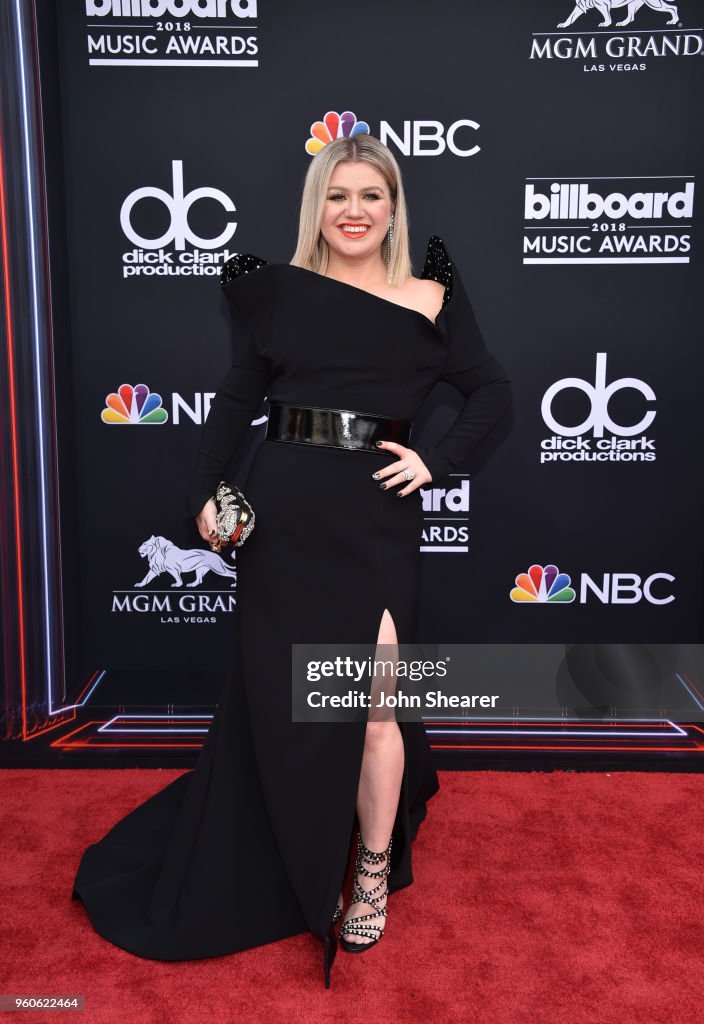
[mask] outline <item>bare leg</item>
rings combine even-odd
[[[364,749],[357,795],[357,813],[363,842],[373,852],[382,852],[388,847],[397,811],[404,765],[404,750],[402,737],[397,721],[371,721],[367,723]],[[396,628],[388,609],[384,609],[376,644],[393,645],[384,648],[382,657],[398,657]],[[345,920],[370,914],[371,909],[368,904],[360,902],[349,907]],[[369,892],[380,880],[368,878],[360,874],[357,879],[362,889]],[[366,944],[371,939],[350,934],[346,936],[348,941]],[[374,897],[382,909],[386,904],[385,889]],[[364,924],[384,926],[384,917],[376,916]],[[395,688],[395,677],[391,684],[386,679],[383,688],[387,693]],[[375,871],[384,866],[385,862],[380,865],[365,864],[368,870]]]

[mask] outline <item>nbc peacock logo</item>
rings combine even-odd
[[[328,144],[336,139],[351,137],[360,134],[369,134],[370,130],[369,124],[363,121],[358,121],[353,111],[346,111],[340,114],[334,111],[328,111],[322,121],[317,121],[312,124],[310,130],[311,137],[305,142],[305,150],[309,155],[314,156]]]
[[[510,595],[511,600],[516,603],[555,603],[572,603],[576,596],[575,590],[571,587],[571,578],[568,574],[560,572],[556,565],[531,565],[527,572],[517,575],[515,581],[516,586],[511,590]]]
[[[117,391],[106,396],[106,406],[101,412],[101,418],[104,423],[111,425],[121,425],[164,424],[168,419],[168,412],[162,408],[162,399],[159,394],[150,392],[150,388],[141,383],[134,386],[127,384],[122,384]]]

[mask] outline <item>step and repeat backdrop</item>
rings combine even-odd
[[[701,390],[704,373],[702,330],[701,120],[704,7],[694,0],[539,0],[493,4],[305,0],[62,0],[56,7],[67,242],[65,261],[71,354],[70,413],[75,422],[76,495],[64,495],[63,514],[78,518],[77,541],[62,598],[80,608],[80,637],[68,689],[78,717],[59,744],[63,756],[89,748],[134,755],[136,749],[175,749],[199,743],[222,680],[237,603],[236,558],[209,554],[183,502],[210,401],[229,364],[229,322],[219,269],[237,251],[287,263],[294,251],[301,183],[312,155],[333,138],[365,130],[387,143],[401,165],[408,197],[415,274],[420,273],[429,235],[440,234],[458,266],[488,345],[508,369],[516,393],[513,410],[461,471],[424,489],[423,577],[418,639],[431,642],[563,646],[581,667],[517,698],[491,720],[512,717],[514,732],[496,726],[491,743],[502,749],[540,749],[527,732],[535,718],[621,722],[640,716],[696,723],[704,704],[692,649],[702,637],[703,539]],[[448,385],[438,385],[416,425],[416,436],[433,442],[450,426],[461,399]],[[451,722],[428,724],[438,748],[462,755],[489,742],[487,731]],[[266,428],[266,402],[229,471],[245,490],[247,465]],[[180,715],[192,732],[184,745],[175,733]],[[645,749],[627,734],[622,748]]]

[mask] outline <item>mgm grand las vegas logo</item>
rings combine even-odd
[[[198,548],[181,549],[166,537],[152,535],[139,546],[138,555],[146,561],[147,571],[132,587],[113,591],[111,612],[121,615],[158,615],[161,623],[185,625],[217,622],[218,613],[232,613],[235,609],[236,568],[215,552]]]
[[[578,0],[570,10],[570,0],[555,0],[565,6],[565,17],[542,31],[533,31],[530,52],[530,60],[547,60],[575,65],[585,72],[605,72],[646,71],[663,58],[682,58],[704,54],[704,38],[702,26],[688,27],[680,20],[679,4],[662,0]]]

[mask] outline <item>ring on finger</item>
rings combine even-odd
[[[415,475],[413,471],[407,468],[403,472],[406,481],[410,481],[413,480]]]

